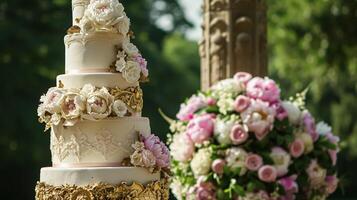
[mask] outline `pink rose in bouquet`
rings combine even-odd
[[[238,73],[233,78],[221,81],[206,91],[194,95],[191,99],[200,98],[192,101],[194,106],[181,113],[189,113],[185,119],[180,117],[172,123],[172,127],[179,127],[173,132],[170,143],[171,152],[174,161],[172,165],[175,182],[173,186],[173,193],[180,199],[205,199],[266,200],[325,199],[336,190],[339,181],[336,172],[337,154],[339,150],[339,138],[333,135],[331,127],[321,122],[315,124],[315,119],[306,108],[304,100],[305,91],[285,100],[280,98],[280,89],[274,81],[268,78],[253,77],[247,73]],[[179,188],[176,183],[180,183]]]
[[[256,137],[258,140],[262,140],[266,136],[273,126],[275,115],[275,111],[271,106],[270,108],[269,104],[260,100],[253,100],[248,108],[242,113],[241,114],[243,120],[247,125],[249,129],[249,131],[254,132]]]
[[[234,79],[244,84],[245,85],[247,84],[252,77],[252,75],[248,73],[244,72],[239,72],[234,75]]]
[[[224,168],[225,164],[226,166],[226,161],[222,159],[217,159],[215,160],[214,160],[212,164],[212,168],[213,172],[215,172],[217,174],[223,174]]]
[[[248,138],[249,137],[248,133],[243,126],[239,125],[235,125],[235,127],[234,125],[231,131],[230,136],[230,137],[232,141],[232,143],[237,145],[240,144],[244,143]]]
[[[247,168],[248,169],[252,171],[256,171],[263,165],[263,161],[262,157],[256,154],[249,154],[246,159],[245,161],[245,165]]]
[[[192,119],[195,112],[201,108],[207,105],[203,98],[199,96],[192,96],[187,102],[186,104],[181,104],[181,107],[179,113],[177,114],[177,118],[183,121],[188,121]]]
[[[213,132],[214,125],[214,121],[211,115],[206,114],[206,115],[197,116],[189,122],[188,126],[187,127],[187,134],[191,137],[192,141],[198,144],[200,144],[207,140],[212,136]]]
[[[277,172],[274,166],[269,165],[265,165],[261,167],[258,172],[258,176],[261,181],[268,182],[275,182],[275,181],[277,177]]]
[[[338,186],[339,180],[336,175],[331,175],[333,176],[327,176],[325,180],[327,185],[327,193],[330,194],[334,193],[336,190]]]
[[[279,88],[273,80],[266,78],[264,79],[259,77],[255,77],[248,82],[247,87],[247,95],[252,98],[255,99],[259,99],[263,101],[269,102],[270,104],[274,104],[280,100],[280,90]]]
[[[305,148],[304,143],[301,139],[295,139],[291,145],[290,143],[290,155],[291,153],[292,157],[297,158],[301,156],[304,152]]]
[[[234,107],[237,112],[243,112],[250,104],[250,98],[247,97],[243,95],[241,95],[237,97],[234,103]]]

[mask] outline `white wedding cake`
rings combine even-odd
[[[42,168],[39,182],[36,187],[36,199],[137,199],[168,199],[167,175],[169,164],[169,151],[156,135],[151,135],[149,119],[141,116],[143,104],[142,93],[139,83],[148,81],[148,72],[145,59],[141,55],[137,48],[130,40],[133,34],[130,30],[130,21],[125,12],[122,4],[116,0],[72,0],[73,18],[73,24],[64,39],[65,45],[65,74],[57,76],[57,86],[49,89],[47,93],[41,97],[40,104],[38,109],[39,121],[46,124],[46,130],[50,128],[52,167]]]

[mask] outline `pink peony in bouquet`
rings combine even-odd
[[[233,78],[221,81],[214,85],[207,92],[199,92],[182,104],[176,120],[170,120],[170,129],[169,142],[172,160],[172,168],[173,177],[171,187],[173,193],[179,199],[212,200],[216,199],[253,200],[276,200],[325,199],[336,190],[339,182],[336,169],[337,155],[339,148],[339,138],[333,134],[330,126],[323,122],[316,123],[314,118],[304,105],[305,93],[300,93],[286,101],[281,99],[279,86],[271,79],[267,78],[253,77],[247,73],[239,72]]]

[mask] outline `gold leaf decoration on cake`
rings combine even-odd
[[[163,179],[160,181],[155,181],[145,185],[135,182],[130,185],[123,183],[116,185],[101,183],[91,185],[83,186],[68,185],[56,186],[50,185],[43,182],[38,182],[36,186],[36,200],[54,200],[58,199],[79,200],[95,200],[99,199],[114,200],[168,200],[169,196],[169,184],[167,179]]]
[[[75,25],[75,26],[70,27],[67,31],[67,35],[68,34],[80,33],[81,29],[80,27]]]
[[[141,111],[143,107],[143,94],[141,89],[139,88],[141,87],[131,87],[124,89],[122,89],[118,87],[117,87],[110,90],[110,93],[114,96],[115,100],[119,99],[123,101],[129,108],[135,112],[141,112]]]

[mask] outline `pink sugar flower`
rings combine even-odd
[[[280,101],[280,89],[272,79],[266,78],[255,77],[248,82],[247,87],[247,95],[252,98],[256,99],[260,99],[264,101],[268,102],[271,104],[273,104]]]
[[[234,104],[235,111],[239,112],[243,112],[250,104],[250,98],[247,97],[243,95],[240,95],[235,99]]]
[[[252,171],[257,171],[263,164],[263,160],[260,155],[255,154],[252,154],[248,155],[245,161],[245,165],[247,168],[248,169]]]
[[[233,144],[238,145],[243,143],[247,140],[249,136],[248,133],[243,126],[239,125],[234,125],[232,129],[230,135],[230,139],[231,139]]]
[[[212,135],[213,134],[214,122],[212,116],[208,114],[206,114],[204,115],[198,116],[190,121],[187,127],[187,133],[191,138],[194,143],[201,144],[205,141],[209,139]]]
[[[290,155],[291,153],[292,157],[297,158],[301,156],[304,152],[305,151],[305,147],[304,142],[300,139],[295,139],[292,144],[291,143],[289,148],[290,152]]]
[[[274,167],[270,165],[265,165],[263,166],[259,169],[258,174],[259,179],[265,182],[274,182],[276,180],[277,176],[277,172],[275,168],[276,167]]]
[[[142,73],[145,77],[148,77],[149,73],[147,67],[147,62],[145,58],[143,58],[141,54],[138,54],[134,56],[134,61],[136,61],[139,65],[141,69]]]
[[[170,163],[170,160],[169,151],[165,144],[164,143],[160,141],[159,137],[156,136],[152,134],[150,135],[142,138],[143,141],[146,149],[152,152],[156,159],[156,165],[162,168],[166,168],[169,167]]]

